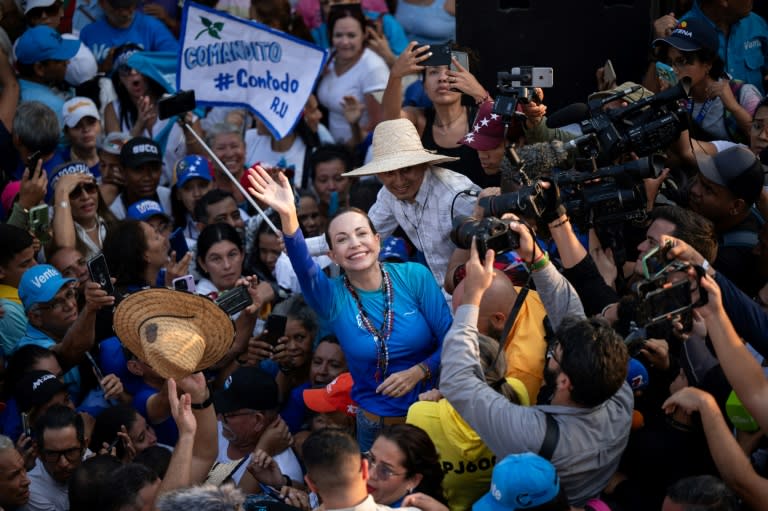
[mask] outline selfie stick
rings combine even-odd
[[[278,237],[282,239],[282,233],[273,223],[259,206],[251,195],[244,189],[240,183],[204,141],[186,121],[180,117],[179,121],[182,126],[189,131],[206,151],[209,155],[243,195],[250,204],[256,209],[258,213]]]

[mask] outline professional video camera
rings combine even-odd
[[[453,219],[453,227],[450,234],[451,239],[459,248],[470,249],[473,237],[477,243],[478,253],[482,259],[489,248],[498,254],[519,248],[519,234],[509,229],[510,220],[503,220],[492,217],[477,219],[471,216],[459,215]]]
[[[574,122],[578,122],[584,135],[569,143],[577,148],[587,157],[600,157],[602,161],[612,161],[633,151],[637,156],[646,156],[665,148],[675,141],[688,125],[688,112],[680,101],[687,98],[690,88],[690,78],[684,77],[673,87],[657,94],[642,99],[623,108],[604,109],[604,106],[638,90],[640,86],[625,89],[603,99],[591,101],[588,106],[583,104],[573,104],[554,114],[547,122],[548,127],[559,127]]]
[[[552,178],[560,189],[563,203],[573,223],[583,229],[591,225],[602,226],[632,220],[644,219],[646,212],[646,197],[642,179],[657,177],[663,169],[665,159],[657,154],[620,165],[601,168],[594,172],[567,171],[556,174]],[[499,217],[508,212],[512,212],[528,217],[541,217],[545,208],[544,191],[538,183],[518,191],[480,199],[478,203],[484,210],[484,217]]]

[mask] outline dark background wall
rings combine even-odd
[[[595,71],[609,58],[613,63],[619,83],[626,81],[640,81],[647,66],[648,49],[651,41],[651,24],[654,19],[671,11],[680,16],[690,2],[681,1],[583,0],[457,0],[457,39],[460,44],[471,47],[478,53],[481,65],[476,75],[491,94],[496,94],[496,71],[509,71],[512,66],[529,65],[554,68],[554,87],[545,91],[545,101],[551,112],[572,102],[585,101],[587,95],[596,88]],[[768,2],[756,1],[754,11],[765,16]]]

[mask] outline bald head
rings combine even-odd
[[[489,335],[497,340],[503,330],[504,323],[517,297],[517,293],[512,282],[501,270],[495,269],[493,280],[490,287],[483,294],[479,308],[478,329],[481,334]],[[456,308],[462,303],[464,288],[463,280],[456,287],[453,294],[452,305],[455,313]]]

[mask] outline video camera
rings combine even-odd
[[[594,172],[564,171],[553,176],[553,181],[561,190],[563,204],[575,225],[585,228],[591,225],[599,226],[619,223],[629,220],[638,220],[646,217],[646,197],[642,179],[657,177],[663,169],[665,159],[657,154],[619,165],[601,168]],[[477,204],[484,209],[484,217],[499,217],[508,212],[514,212],[522,216],[540,218],[545,209],[544,190],[538,182],[518,191],[480,199]]]
[[[647,156],[665,148],[678,139],[680,134],[688,127],[688,112],[680,101],[688,97],[691,81],[685,76],[673,87],[657,94],[642,99],[623,108],[604,109],[605,104],[621,99],[628,94],[635,91],[635,88],[629,88],[603,99],[594,100],[589,103],[589,118],[579,121],[583,135],[570,143],[588,157],[601,157],[602,161],[613,161],[622,156],[632,152],[640,156]]]
[[[553,86],[553,68],[523,66],[521,67],[513,67],[510,72],[502,71],[497,73],[497,84],[498,94],[494,103],[493,113],[499,115],[509,120],[514,116],[518,102],[526,103],[532,100],[537,102],[541,99],[534,93],[528,90],[529,87],[549,88]]]

